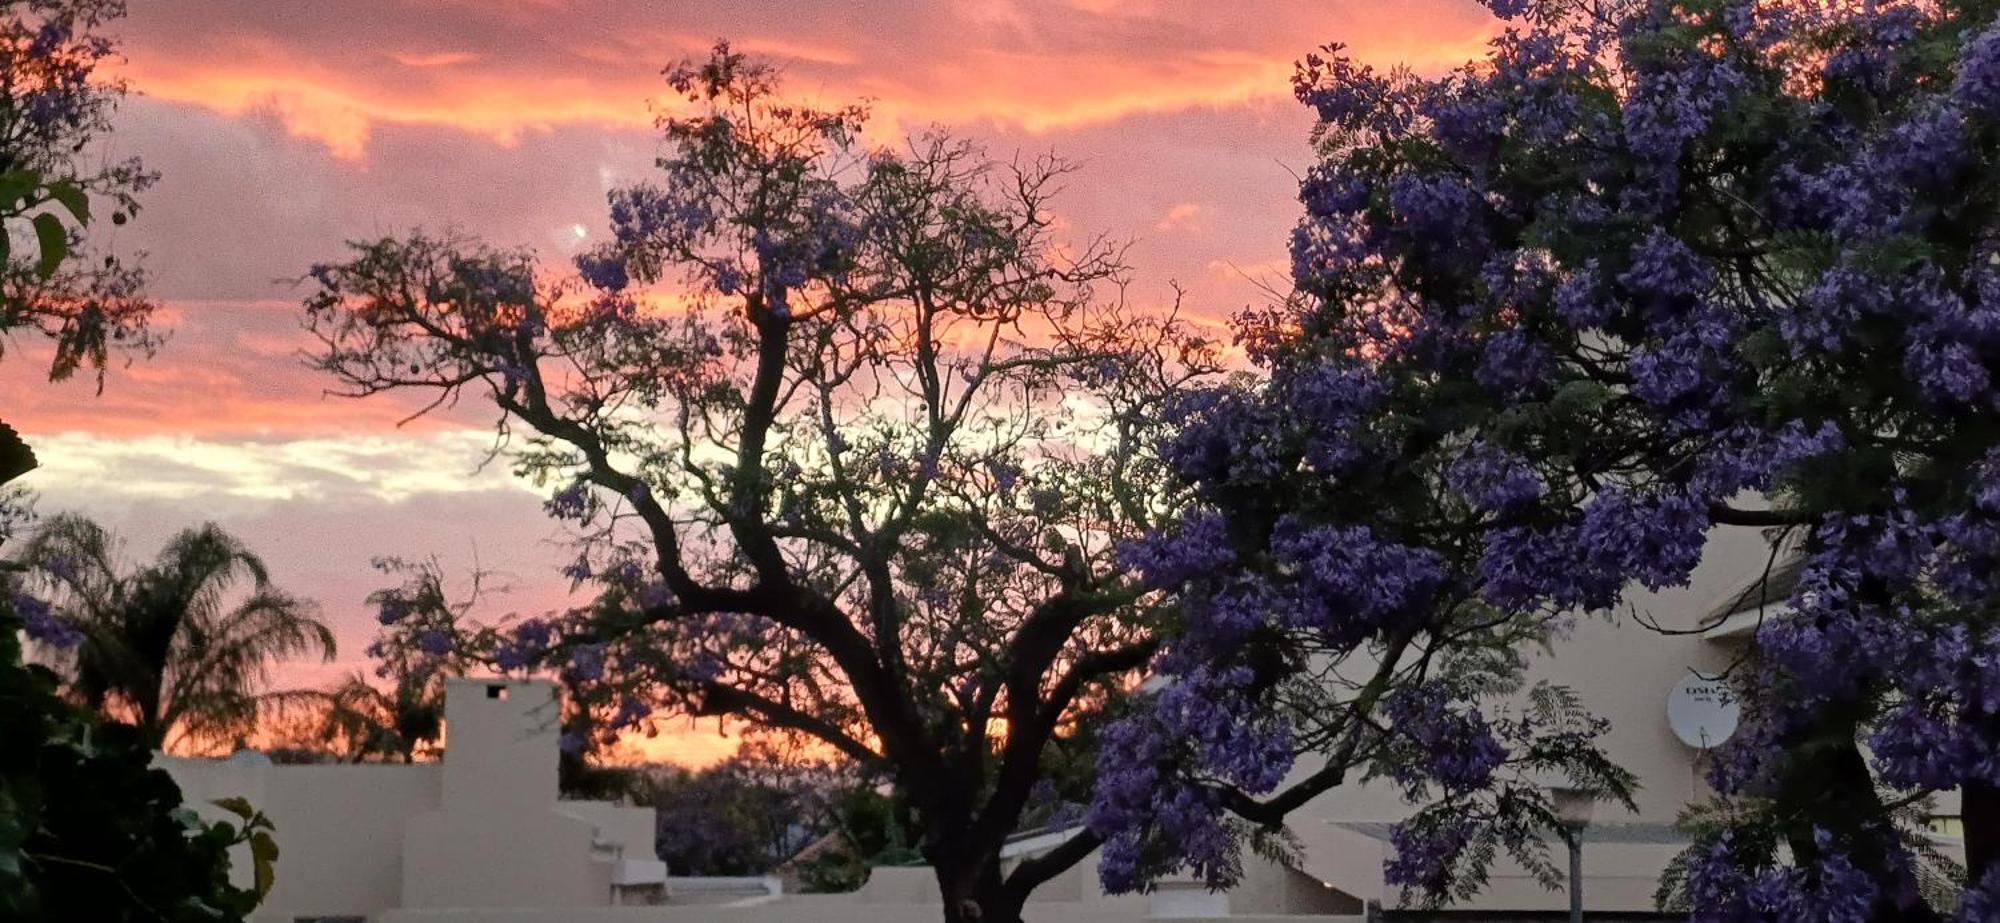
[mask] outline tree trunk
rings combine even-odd
[[[947,923],[1020,923],[1025,895],[1016,893],[1005,885],[997,857],[973,866],[933,862],[943,901],[943,920]]]
[[[1965,854],[1969,883],[1976,885],[2000,863],[2000,787],[1987,782],[1971,782],[1961,787],[1961,815],[1964,831]]]
[[[1784,786],[1794,816],[1786,835],[1798,864],[1805,868],[1818,863],[1820,851],[1814,837],[1815,828],[1824,828],[1858,850],[1849,859],[1874,878],[1879,896],[1868,918],[1872,923],[1941,923],[1942,917],[1905,883],[1913,870],[1904,869],[1891,853],[1894,835],[1888,813],[1876,790],[1873,775],[1854,740],[1854,729],[1849,725],[1827,731],[1828,738],[1843,741],[1837,746],[1825,746],[1809,760],[1794,759],[1795,766]]]

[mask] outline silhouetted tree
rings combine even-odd
[[[46,519],[27,542],[18,560],[27,586],[52,603],[54,615],[80,635],[79,642],[56,658],[71,693],[86,706],[134,724],[149,747],[226,741],[253,725],[272,662],[315,653],[330,661],[336,646],[331,631],[313,615],[313,606],[273,586],[261,558],[212,523],[183,531],[169,540],[152,564],[127,570],[117,540],[94,522],[67,513]]]
[[[501,410],[503,432],[532,431],[514,455],[521,473],[557,485],[548,510],[585,528],[583,555],[571,573],[600,587],[599,600],[574,616],[513,623],[495,656],[512,669],[579,663],[619,691],[605,734],[642,722],[653,709],[731,717],[819,740],[901,788],[914,813],[952,920],[1013,921],[1032,888],[1076,863],[1097,845],[1089,833],[1003,873],[999,857],[1053,751],[1067,747],[1079,716],[1122,694],[1154,654],[1153,619],[1113,553],[1119,541],[1148,530],[1176,501],[1157,489],[1148,410],[1185,382],[1215,369],[1210,347],[1172,318],[1125,308],[1117,251],[1103,242],[1060,240],[1048,204],[1068,169],[1052,159],[1000,166],[964,143],[929,134],[896,151],[862,148],[860,108],[818,109],[778,101],[771,70],[721,46],[709,61],[670,73],[695,114],[667,119],[661,180],[612,193],[613,244],[578,261],[583,282],[539,271],[532,257],[425,235],[357,244],[348,261],[315,267],[307,317],[321,343],[315,363],[356,394],[420,391],[437,404],[481,394]],[[633,286],[676,284],[686,303],[660,304]]]

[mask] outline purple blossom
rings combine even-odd
[[[1553,359],[1547,347],[1525,330],[1506,330],[1493,335],[1487,341],[1483,361],[1474,376],[1478,383],[1505,398],[1513,398],[1532,393],[1546,392],[1554,369]]]
[[[609,726],[616,731],[634,726],[652,714],[652,707],[639,699],[631,696],[627,696],[620,699],[616,710],[609,721]]]
[[[1964,892],[1958,913],[1954,919],[1959,923],[1990,923],[1995,920],[2000,920],[2000,864],[1988,869],[1977,885]]]
[[[1393,825],[1389,831],[1393,854],[1384,862],[1384,881],[1389,884],[1431,892],[1443,892],[1452,867],[1470,843],[1473,831],[1471,824],[1461,819],[1428,825],[1405,821]]]
[[[1958,720],[1948,713],[1948,706],[1917,701],[1900,703],[1879,719],[1867,742],[1886,783],[1906,789],[1951,790],[1971,780],[2000,783],[2000,760],[1996,760],[1990,731]]]
[[[1215,574],[1235,561],[1226,523],[1220,513],[1197,511],[1187,514],[1171,531],[1150,531],[1144,537],[1125,543],[1118,552],[1121,563],[1140,572],[1148,586],[1156,589],[1175,588],[1191,580]]]
[[[1382,540],[1369,527],[1301,526],[1287,520],[1280,523],[1271,540],[1271,551],[1284,567],[1294,572],[1301,604],[1292,609],[1294,620],[1333,639],[1353,640],[1394,619],[1423,613],[1445,578],[1444,559],[1435,550]]]
[[[1799,303],[1798,309],[1779,315],[1779,330],[1796,353],[1811,348],[1832,352],[1841,351],[1844,338],[1861,318],[1880,315],[1892,310],[1893,296],[1888,286],[1867,273],[1843,266],[1827,271]]]
[[[1928,398],[1939,403],[1969,403],[1988,392],[1992,385],[1991,377],[1979,355],[1968,344],[1938,339],[1930,339],[1913,344],[1908,352],[1905,364],[1906,372]]]
[[[528,619],[518,624],[505,634],[495,653],[495,666],[502,671],[522,670],[537,665],[550,649],[554,636],[554,626],[545,619]]]
[[[1617,280],[1656,317],[1678,316],[1712,285],[1711,272],[1706,263],[1682,242],[1664,230],[1656,228],[1632,251],[1630,267]]]
[[[1328,218],[1349,216],[1367,207],[1370,188],[1365,178],[1359,176],[1339,174],[1317,167],[1309,171],[1300,188],[1300,198],[1308,215],[1317,218]]]
[[[621,292],[631,284],[625,261],[622,256],[611,250],[599,250],[577,255],[574,262],[580,275],[586,283],[598,289],[611,292]]]
[[[1306,447],[1306,461],[1322,474],[1338,474],[1360,463],[1367,452],[1358,425],[1385,397],[1388,389],[1379,375],[1355,362],[1326,362],[1273,381],[1294,424],[1304,424],[1311,435]],[[1255,418],[1238,423],[1255,425]],[[1258,435],[1253,431],[1243,433],[1254,438]],[[1275,475],[1277,469],[1264,469]]]
[[[454,645],[451,636],[446,632],[435,629],[422,631],[416,638],[417,647],[424,653],[436,657],[445,656],[451,652]]]
[[[1207,882],[1220,887],[1235,883],[1235,844],[1223,822],[1221,801],[1212,789],[1174,777],[1170,764],[1177,758],[1174,745],[1160,724],[1143,715],[1113,721],[1104,730],[1098,779],[1085,823],[1105,839],[1099,867],[1100,882],[1108,892],[1123,893],[1140,889],[1155,875],[1188,867]],[[1151,868],[1143,853],[1159,852],[1171,857],[1169,869]]]
[[[715,226],[716,219],[709,205],[693,186],[662,187],[642,184],[617,189],[609,195],[611,229],[616,240],[624,247],[686,246],[699,240]]]
[[[1392,735],[1416,748],[1419,757],[1397,761],[1392,774],[1411,796],[1416,798],[1427,784],[1435,783],[1450,791],[1465,791],[1484,787],[1507,757],[1507,752],[1477,708],[1453,708],[1451,696],[1435,684],[1398,688],[1384,700],[1383,712]]]
[[[1624,128],[1629,148],[1636,156],[1658,162],[1671,162],[1678,159],[1689,142],[1706,131],[1713,120],[1747,86],[1744,76],[1728,63],[1697,53],[1687,53],[1663,66],[1640,67],[1623,107]]]
[[[1601,568],[1586,566],[1579,556],[1577,527],[1572,523],[1553,527],[1510,526],[1486,531],[1479,566],[1481,596],[1502,609],[1523,610],[1546,604],[1561,609],[1581,608],[1599,610],[1612,606],[1624,582],[1618,575],[1605,573]]]
[[[664,581],[652,581],[641,587],[637,597],[641,606],[648,610],[661,608],[671,604],[675,598],[674,594]]]
[[[579,645],[572,653],[569,668],[570,673],[578,679],[589,682],[601,679],[604,673],[604,646],[600,644]]]
[[[985,464],[992,477],[996,490],[1003,494],[1011,493],[1023,473],[1019,467],[1003,459],[991,459]]]
[[[1603,572],[1628,575],[1652,590],[1684,584],[1699,559],[1709,526],[1706,504],[1684,493],[1668,493],[1652,498],[1638,498],[1614,488],[1601,493],[1585,504],[1577,538],[1587,562]]]
[[[399,594],[385,593],[379,601],[377,617],[380,624],[386,626],[397,624],[413,612],[411,602]]]
[[[1493,512],[1509,511],[1532,502],[1542,496],[1545,486],[1532,467],[1521,457],[1489,443],[1481,442],[1468,447],[1446,470],[1446,483],[1476,509]]]
[[[1953,106],[1934,106],[1918,112],[1891,128],[1881,145],[1871,154],[1881,170],[1905,185],[1920,190],[1947,190],[1968,163],[1968,153],[1964,144],[1964,115]]]
[[[558,519],[577,520],[584,520],[590,511],[590,499],[588,485],[582,481],[575,481],[555,493],[544,504],[544,509],[547,514]]]
[[[1554,305],[1557,314],[1569,325],[1579,329],[1600,326],[1610,319],[1614,308],[1606,299],[1599,285],[1596,264],[1593,260],[1581,270],[1564,277],[1555,290]]]
[[[1732,836],[1726,833],[1700,856],[1690,875],[1689,889],[1693,910],[1690,923],[1787,923],[1804,919],[1832,923],[1865,923],[1876,918],[1874,910],[1881,891],[1873,877],[1857,868],[1844,850],[1824,829],[1814,834],[1823,855],[1821,862],[1810,870],[1779,868],[1749,869],[1735,853]]]
[[[1484,238],[1483,205],[1475,188],[1458,176],[1402,173],[1391,182],[1388,192],[1389,207],[1396,223],[1418,251],[1434,256],[1472,252]]]
[[[12,597],[13,610],[22,618],[22,629],[31,640],[57,648],[65,649],[77,646],[84,638],[83,632],[68,619],[56,613],[49,603],[31,594],[16,590]]]
[[[1995,26],[1980,34],[1965,45],[1958,62],[1958,70],[1951,91],[1952,99],[1969,110],[1990,118],[2000,116],[2000,26]]]

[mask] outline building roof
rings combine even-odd
[[[1717,627],[1734,616],[1783,608],[1799,582],[1805,563],[1803,556],[1792,555],[1778,562],[1759,574],[1705,615],[1699,624],[1706,628]]]
[[[1690,837],[1669,824],[1635,822],[1631,823],[1594,823],[1584,828],[1583,839],[1585,843],[1671,845],[1685,845],[1691,842]],[[1378,841],[1389,842],[1393,825],[1388,822],[1340,822],[1338,826]]]

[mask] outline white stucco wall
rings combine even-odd
[[[612,876],[620,858],[653,860],[653,812],[649,809],[557,800],[556,700],[553,685],[542,681],[454,680],[447,688],[446,755],[442,764],[287,765],[156,757],[181,787],[186,800],[212,820],[230,817],[210,801],[240,796],[271,818],[280,849],[273,891],[255,915],[257,923],[288,923],[300,917],[353,916],[376,918],[393,908],[594,907],[612,903]],[[246,849],[239,849],[232,875],[247,884],[250,864]]]

